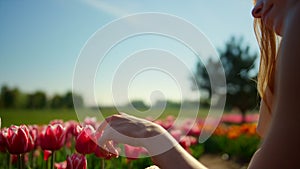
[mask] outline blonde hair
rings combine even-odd
[[[258,75],[257,80],[257,87],[260,97],[265,101],[270,111],[270,105],[266,101],[264,96],[267,88],[267,86],[272,94],[274,93],[275,80],[275,76],[276,58],[278,52],[279,40],[277,37],[276,33],[272,30],[266,27],[261,18],[255,18],[254,21],[254,29],[256,37],[257,40],[259,45],[260,51],[260,62]],[[254,0],[254,3],[256,3],[256,0]]]

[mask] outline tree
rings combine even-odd
[[[45,93],[41,91],[38,91],[32,94],[29,94],[28,97],[27,108],[37,109],[41,109],[46,107],[47,103],[47,98]]]
[[[84,101],[81,95],[80,95],[76,93],[72,93],[73,99],[73,103],[76,104],[76,108],[77,107],[81,108],[79,107],[84,107]]]
[[[19,90],[12,90],[8,88],[8,87],[4,85],[1,89],[1,107],[6,108],[14,108],[16,103],[16,101],[17,93],[15,93]]]
[[[76,107],[83,107],[84,105],[83,98],[79,95],[75,93],[73,93],[70,91],[69,91],[64,95],[63,100],[63,107],[68,108],[74,108],[74,104],[76,104]]]
[[[142,100],[134,100],[130,102],[128,106],[132,106],[131,105],[136,109],[141,111],[146,110],[149,108]]]
[[[225,50],[220,51],[220,58],[224,68],[226,79],[227,90],[226,99],[226,106],[229,110],[235,107],[239,109],[244,118],[246,111],[254,109],[256,106],[258,101],[258,97],[255,79],[256,79],[257,75],[254,70],[254,67],[257,56],[256,54],[250,54],[250,46],[243,47],[242,45],[243,39],[236,40],[236,38],[232,37],[229,42],[227,42],[225,46]],[[197,65],[195,74],[196,80],[196,85],[201,89],[206,90],[209,94],[209,98],[211,98],[211,89],[210,80],[206,69],[202,62],[198,62]],[[217,62],[212,59],[207,60],[207,68],[213,68]]]
[[[63,107],[63,98],[59,95],[54,95],[52,99],[50,101],[50,107],[54,109],[61,108]]]

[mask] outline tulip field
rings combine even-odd
[[[15,125],[3,125],[0,131],[0,168],[15,169],[51,169],[55,168],[60,169],[75,169],[96,168],[103,169],[128,168],[133,169],[138,168],[146,168],[153,165],[150,157],[147,157],[147,150],[141,147],[133,147],[129,145],[118,144],[118,150],[112,150],[108,147],[101,147],[96,144],[98,139],[101,137],[101,133],[96,131],[101,122],[94,117],[87,117],[81,124],[77,121],[69,120],[54,119],[45,124],[38,124],[27,123]],[[222,119],[221,122],[210,138],[202,144],[198,143],[198,138],[201,132],[204,119],[198,118],[195,123],[191,123],[191,119],[187,119],[179,126],[174,126],[175,116],[169,116],[153,121],[168,130],[169,132],[179,143],[183,147],[197,159],[204,153],[223,154],[227,154],[231,159],[241,163],[247,163],[259,145],[260,139],[256,132],[256,128],[257,114],[249,114],[246,118],[246,123],[241,123],[241,116],[238,114],[225,114]],[[115,147],[117,145],[112,140],[110,144]],[[4,123],[5,118],[2,118],[2,123]]]

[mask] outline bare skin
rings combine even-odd
[[[277,91],[274,110],[274,114],[270,129],[261,147],[260,151],[255,154],[249,167],[250,169],[265,168],[298,168],[300,145],[300,135],[298,134],[300,126],[299,98],[298,97],[300,93],[300,76],[299,72],[300,54],[299,43],[300,45],[300,25],[299,21],[300,15],[300,4],[295,2],[294,7],[290,8],[289,13],[286,17],[284,30],[283,31],[283,39],[281,45],[281,50],[279,54],[279,61],[277,69],[278,70],[276,91]]]
[[[299,132],[300,126],[300,114],[299,107],[300,103],[299,99],[300,93],[300,75],[299,71],[300,55],[300,24],[299,20],[300,16],[300,5],[299,0],[259,0],[253,11],[254,17],[261,17],[267,25],[275,30],[278,34],[283,36],[277,69],[278,73],[276,77],[276,82],[275,105],[270,129],[267,134],[259,151],[254,155],[249,167],[250,169],[283,168],[298,168],[300,147],[300,136]],[[120,114],[109,117],[97,130],[104,133],[98,143],[104,145],[110,140],[114,140],[120,143],[130,144],[134,146],[143,146],[149,151],[154,163],[162,169],[184,168],[185,169],[204,169],[206,167],[196,160],[179,145],[175,143],[173,138],[160,126],[151,122],[124,114]],[[162,145],[171,145],[172,148],[162,153],[157,153]],[[135,138],[149,138],[158,135],[162,136],[158,140],[152,139],[145,139],[141,141]]]

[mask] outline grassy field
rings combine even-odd
[[[17,125],[24,124],[46,124],[50,121],[56,119],[61,119],[65,121],[68,120],[77,120],[81,121],[87,116],[91,117],[95,117],[99,120],[103,120],[103,118],[113,114],[117,113],[118,111],[112,108],[102,108],[100,111],[96,109],[83,109],[76,112],[72,109],[46,109],[38,110],[16,109],[0,109],[0,116],[2,120],[2,127],[6,127],[13,124]],[[178,115],[179,110],[175,108],[167,108],[162,112],[158,110],[146,111],[144,113],[134,114],[141,117],[152,117],[156,119],[159,118],[164,118],[169,115],[179,116]],[[192,117],[196,113],[192,111],[187,109],[186,110],[182,110],[182,114],[180,116],[188,117]],[[198,113],[198,117],[202,117],[206,115],[208,111],[207,109],[200,109]],[[125,108],[124,112],[132,112],[132,110],[126,110]]]

